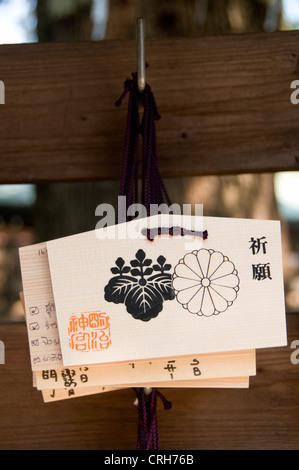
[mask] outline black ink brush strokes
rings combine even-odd
[[[120,257],[115,261],[116,267],[111,267],[111,271],[114,275],[105,287],[105,300],[117,304],[122,303],[126,305],[127,312],[131,314],[133,318],[147,322],[153,318],[157,317],[162,310],[164,300],[173,300],[175,296],[172,286],[172,276],[169,272],[172,266],[166,263],[165,257],[161,255],[157,259],[157,263],[152,265],[152,260],[147,258],[144,251],[141,249],[136,252],[135,259],[130,261],[130,266],[126,265],[124,259]]]

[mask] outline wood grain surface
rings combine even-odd
[[[161,446],[161,450],[240,449],[299,449],[299,366],[291,363],[290,356],[294,350],[290,348],[292,341],[299,338],[299,315],[290,313],[287,317],[289,346],[282,348],[276,348],[257,351],[257,375],[251,379],[249,389],[198,390],[184,389],[177,390],[169,389],[161,390],[173,404],[172,409],[166,412],[158,402],[158,414]],[[97,395],[44,404],[40,393],[33,388],[26,328],[25,323],[0,325],[0,337],[5,345],[6,358],[5,364],[0,366],[0,450],[39,450],[43,449],[56,450],[136,450],[137,410],[133,403],[135,396],[131,389],[106,393]]]
[[[147,80],[153,90],[162,119],[157,122],[158,151],[162,177],[253,172],[268,172],[299,169],[298,106],[291,104],[291,82],[299,77],[299,31],[285,32],[191,38],[149,39],[146,43],[146,58],[150,66],[147,72]],[[1,126],[0,131],[0,183],[41,183],[45,182],[119,179],[120,175],[127,108],[126,100],[119,109],[113,105],[123,91],[123,83],[136,69],[136,46],[134,41],[106,40],[95,42],[7,45],[0,46],[0,78],[5,84],[5,105],[0,107]]]
[[[147,79],[154,92],[162,119],[157,124],[159,161],[162,177],[290,170],[299,170],[298,107],[290,103],[291,82],[299,76],[299,31],[236,36],[147,40],[146,56],[150,66],[147,72]],[[122,92],[123,82],[136,68],[135,41],[101,41],[90,42],[14,45],[0,46],[0,78],[5,84],[5,105],[0,106],[0,183],[39,183],[61,181],[119,180],[126,115],[126,102],[119,110],[113,104]],[[291,363],[291,342],[299,337],[299,315],[290,313],[287,317],[289,346],[257,351],[257,376],[251,379],[249,390],[212,390],[168,389],[163,392],[173,403],[172,411],[164,411],[160,402],[158,415],[162,450],[233,449],[299,449],[299,366]],[[5,344],[5,364],[0,366],[0,449],[15,450],[43,449],[104,450],[136,450],[137,410],[133,404],[135,396],[131,389],[45,404],[40,393],[33,388],[25,323],[0,325],[0,338]]]

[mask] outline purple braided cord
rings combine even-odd
[[[143,140],[142,185],[142,202],[146,208],[147,215],[150,215],[150,205],[155,204],[159,205],[163,203],[165,198],[168,205],[172,205],[159,171],[157,153],[155,121],[160,118],[152,91],[147,83],[143,95],[143,116],[141,125],[139,115],[139,96],[137,80],[137,74],[133,73],[131,80],[126,80],[124,84],[124,91],[115,105],[119,107],[129,92],[129,99],[123,157],[123,161],[120,188],[120,196],[126,196],[126,210],[132,204],[138,202],[138,157],[139,137],[142,136]],[[164,409],[170,409],[172,405],[157,389],[153,388],[149,396],[147,397],[143,388],[136,388],[135,390],[138,401],[138,427],[137,450],[158,450],[160,446],[157,413],[157,398],[161,399],[164,405]]]
[[[116,106],[120,106],[123,100],[129,92],[129,99],[126,130],[124,146],[122,170],[120,187],[119,196],[126,196],[126,208],[138,200],[137,188],[138,186],[138,147],[140,128],[138,106],[138,88],[136,88],[137,78],[136,74],[132,74],[133,78],[125,81],[123,94],[115,104]]]
[[[157,413],[157,398],[160,398],[163,404],[165,410],[171,409],[172,405],[156,388],[153,388],[149,396],[147,397],[143,388],[136,388],[135,390],[138,401],[138,429],[137,450],[159,450],[160,446]]]
[[[150,204],[156,204],[161,205],[165,199],[168,205],[172,205],[168,193],[161,177],[158,164],[156,138],[155,121],[160,118],[153,93],[149,85],[147,83],[143,96],[143,106],[144,110],[141,125],[139,118],[139,98],[137,80],[137,74],[132,74],[132,79],[124,82],[124,92],[116,103],[116,106],[120,106],[125,97],[129,92],[129,100],[124,148],[123,155],[123,160],[120,189],[120,196],[126,196],[127,202],[127,209],[131,204],[138,202],[137,185],[138,187],[138,150],[139,136],[141,135],[143,139],[142,198],[142,202],[146,208],[147,214],[150,215]]]

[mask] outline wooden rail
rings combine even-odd
[[[250,389],[173,389],[161,390],[169,400],[173,401],[173,408],[167,412],[163,410],[161,403],[157,404],[161,444],[161,450],[234,449],[299,449],[298,395],[299,385],[299,365],[291,363],[291,353],[295,352],[290,347],[292,341],[299,338],[299,316],[290,314],[287,319],[289,332],[289,346],[282,348],[266,349],[257,351],[257,375],[250,380]],[[1,338],[5,345],[6,358],[5,365],[0,365],[0,450],[57,449],[98,450],[136,450],[137,423],[137,408],[133,404],[135,397],[134,392],[130,389],[45,404],[39,392],[33,388],[26,328],[25,324],[1,325]]]
[[[269,172],[299,169],[299,138],[298,125],[299,107],[291,103],[291,83],[299,76],[299,31],[262,34],[230,35],[222,37],[151,39],[146,42],[146,57],[150,65],[146,79],[153,89],[162,119],[157,124],[159,161],[162,177],[253,172]],[[110,41],[41,44],[5,45],[0,47],[0,79],[5,83],[6,103],[0,107],[0,183],[36,183],[40,182],[119,179],[121,166],[127,103],[119,109],[114,106],[123,89],[123,82],[136,68],[135,41]]]
[[[299,170],[298,106],[291,103],[291,83],[299,76],[299,31],[236,36],[147,40],[146,56],[150,66],[147,72],[147,79],[154,92],[162,119],[157,123],[158,149],[162,177]],[[41,183],[61,181],[119,180],[126,118],[126,103],[119,109],[113,106],[122,91],[122,83],[135,69],[135,43],[131,41],[85,42],[0,46],[0,78],[5,84],[5,105],[0,106],[0,183]],[[299,315],[288,314],[287,319],[289,345],[284,348],[265,349],[257,352],[257,376],[252,378],[249,390],[166,390],[166,397],[173,401],[173,409],[169,411],[158,410],[162,450],[231,449],[299,449],[298,395],[299,385],[298,365],[291,364],[291,341],[299,338]],[[5,344],[5,365],[0,365],[0,449],[80,449],[136,449],[137,414],[132,390],[126,390],[59,402],[44,404],[40,394],[33,388],[25,323],[0,325],[0,338]]]

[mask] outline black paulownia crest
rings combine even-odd
[[[165,257],[161,255],[157,259],[157,263],[152,265],[152,260],[147,258],[144,251],[141,248],[136,254],[134,259],[130,261],[130,266],[126,265],[124,259],[120,257],[115,262],[116,266],[111,268],[113,276],[105,287],[105,300],[117,304],[121,303],[125,304],[127,310],[134,318],[145,322],[157,317],[163,308],[163,302],[166,300],[173,300],[175,296],[172,286],[172,276],[170,272],[171,265],[166,263]]]

